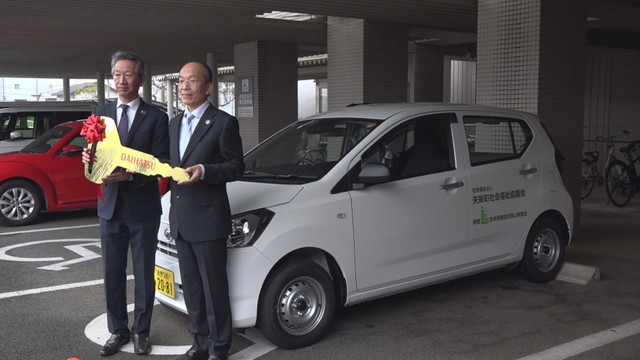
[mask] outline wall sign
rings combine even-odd
[[[253,80],[253,76],[239,76],[237,79],[236,90],[237,88],[237,117],[254,118]]]

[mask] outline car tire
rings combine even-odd
[[[40,213],[42,208],[42,200],[38,188],[34,185],[28,182],[21,180],[12,180],[0,185],[0,224],[7,226],[19,226],[31,224],[36,220]]]
[[[259,306],[259,325],[262,332],[267,339],[279,347],[287,349],[295,349],[311,345],[321,339],[328,329],[333,319],[336,304],[335,293],[332,280],[325,270],[316,263],[309,261],[293,261],[284,265],[273,274],[266,282]]]
[[[545,283],[554,279],[560,270],[564,261],[566,243],[566,233],[558,222],[552,218],[546,217],[538,220],[534,223],[528,234],[524,250],[523,257],[518,266],[520,272],[524,278],[530,281],[538,283]]]

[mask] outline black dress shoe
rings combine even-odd
[[[100,356],[109,356],[114,354],[118,352],[123,345],[127,344],[130,340],[130,334],[112,334],[100,351]]]
[[[192,348],[191,348],[184,354],[176,359],[177,360],[207,360],[208,356],[208,352],[206,351],[197,351],[196,349]]]
[[[210,355],[208,359],[209,360],[226,360],[228,359],[228,355],[226,353],[224,354],[220,354]]]
[[[134,346],[134,350],[136,354],[141,355],[146,355],[150,353],[151,349],[151,345],[147,336],[143,334],[132,334],[131,337]]]

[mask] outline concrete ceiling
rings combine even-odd
[[[53,1],[31,0],[2,0],[0,26],[0,77],[48,77],[95,78],[97,70],[109,73],[110,54],[121,49],[136,51],[151,65],[153,75],[177,72],[182,64],[190,60],[204,60],[207,52],[216,53],[220,66],[233,64],[233,44],[257,40],[297,43],[300,56],[326,53],[326,16],[348,17],[407,24],[414,38],[439,38],[434,44],[451,45],[475,42],[478,0],[224,0],[111,0],[59,0]],[[589,22],[589,28],[636,32],[640,35],[640,0],[592,0],[584,2],[589,4],[589,16],[598,20]],[[316,21],[298,22],[256,18],[257,14],[280,11],[321,15]]]

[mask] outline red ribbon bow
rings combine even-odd
[[[105,137],[105,130],[106,126],[103,119],[99,116],[92,114],[83,122],[83,126],[80,134],[86,138],[88,143],[96,143],[103,140]]]

